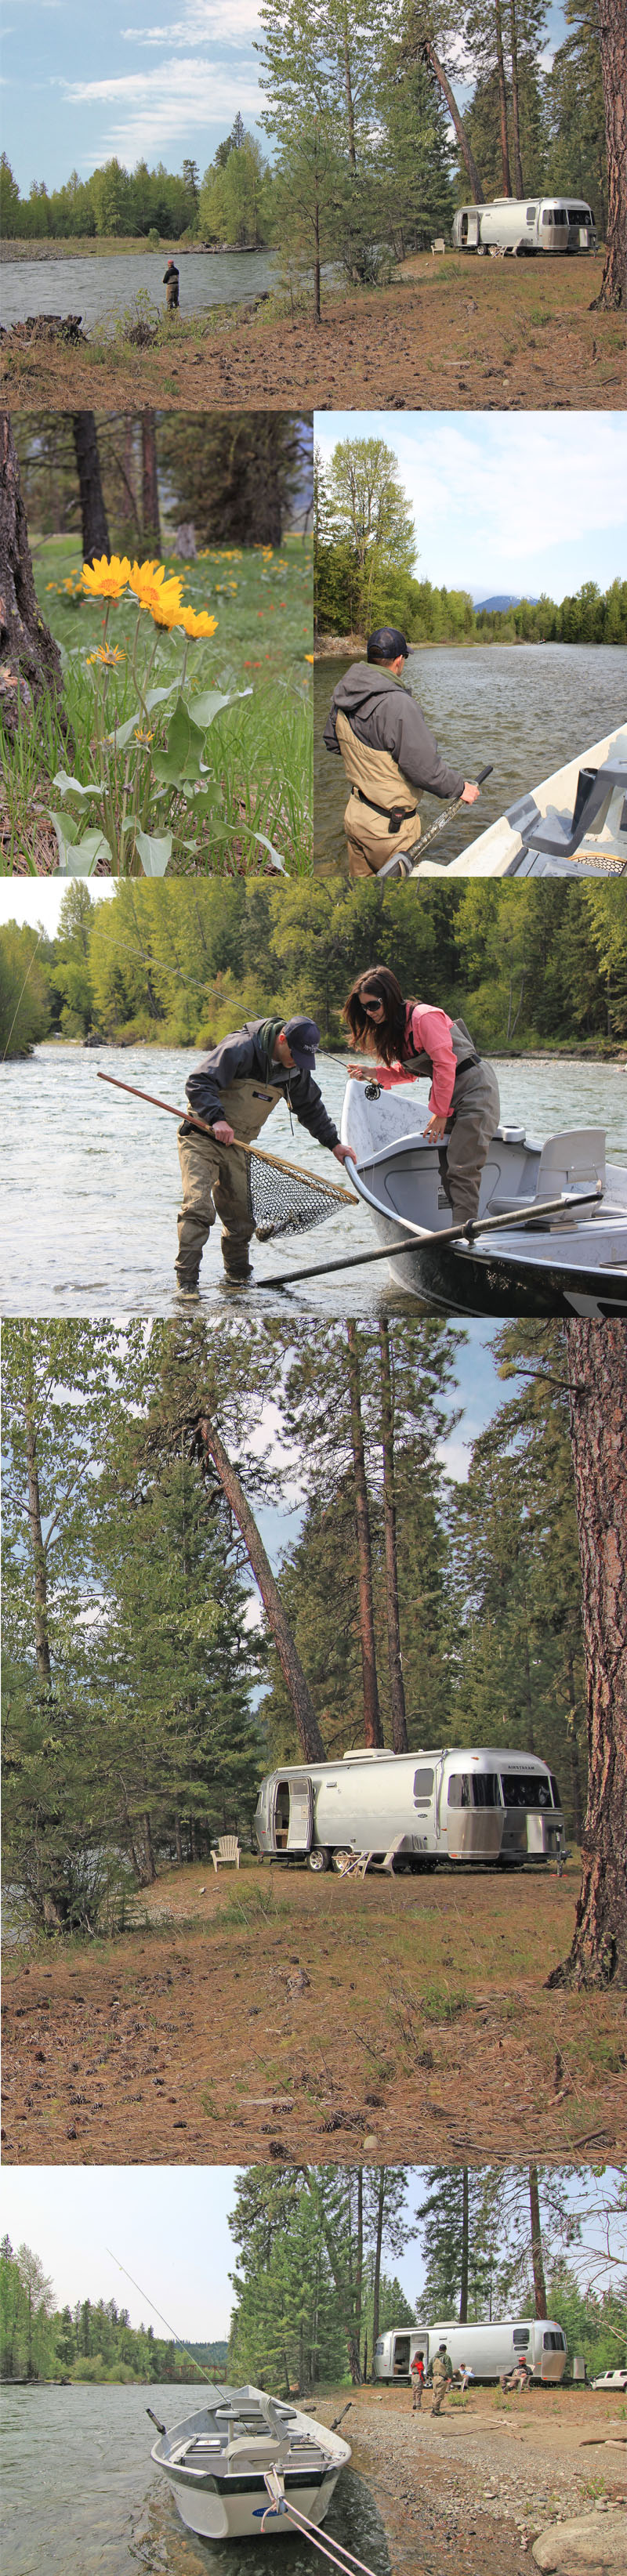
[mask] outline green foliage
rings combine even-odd
[[[73,2308],[54,2309],[51,2281],[47,2280],[38,2257],[24,2244],[14,2253],[7,2235],[0,2246],[0,2375],[3,2379],[58,2380],[80,2384],[201,2382],[207,2371],[219,2379],[226,2356],[226,2343],[196,2344],[187,2350],[155,2334],[152,2325],[131,2327],[126,2308],[118,2309],[115,2300],[79,2300]]]
[[[376,2240],[399,2254],[415,2232],[407,2214],[407,2177],[398,2167],[371,2174],[355,2167],[317,2168],[251,2168],[236,2180],[231,2232],[241,2251],[233,2281],[235,2299],[229,2356],[230,2371],[303,2395],[325,2381],[362,2376],[365,2341],[372,2355],[373,2269]],[[402,2292],[383,2276],[381,2284],[382,2314],[394,2306],[396,2321],[412,2317]]]
[[[259,248],[269,239],[272,219],[272,181],[270,169],[256,137],[243,130],[239,144],[233,144],[225,158],[220,147],[202,182],[198,211],[198,226],[203,239],[236,247]]]
[[[34,1045],[47,1035],[50,1024],[50,1007],[46,980],[38,956],[40,941],[31,928],[9,920],[0,930],[0,1059],[23,1058],[32,1053]]]

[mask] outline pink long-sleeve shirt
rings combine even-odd
[[[440,1008],[418,1004],[407,1006],[406,1021],[407,1060],[403,1063],[398,1061],[389,1068],[377,1068],[377,1081],[384,1090],[406,1079],[411,1070],[410,1040],[414,1051],[426,1053],[432,1061],[433,1077],[429,1100],[430,1110],[439,1117],[447,1116],[451,1106],[457,1068],[457,1062],[451,1040],[452,1020]]]

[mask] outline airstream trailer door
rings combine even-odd
[[[305,1775],[295,1777],[279,1776],[274,1784],[273,1843],[276,1852],[292,1855],[307,1854],[311,1847],[313,1831],[313,1793],[311,1780]]]
[[[471,209],[468,213],[466,241],[469,249],[477,249],[480,241],[480,215],[478,210]]]

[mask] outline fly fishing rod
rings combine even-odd
[[[399,851],[380,869],[376,872],[378,881],[388,878],[405,878],[411,873],[413,862],[422,857],[426,848],[442,831],[461,809],[465,802],[464,796],[460,796],[444,810],[427,832],[407,851]],[[493,770],[493,764],[488,764],[480,773],[475,783],[479,789]]]
[[[166,2328],[175,2345],[185,2358],[191,2361],[201,2377],[207,2380],[212,2386],[216,2385],[210,2374],[182,2342],[172,2325],[156,2307],[149,2295],[128,2271],[119,2258],[114,2255],[112,2249],[105,2248],[110,2258],[138,2292]],[[147,2412],[161,2434],[165,2432],[166,2428],[153,2413],[152,2408],[147,2408]]]
[[[252,1288],[263,1291],[269,1288],[284,1288],[317,1277],[383,1260],[390,1260],[397,1255],[431,1246],[446,1247],[462,1240],[472,1244],[475,1238],[513,1226],[526,1227],[557,1214],[563,1215],[600,1199],[603,1193],[601,1183],[587,1193],[578,1193],[568,1200],[562,1198],[542,1203],[523,1213],[515,1209],[493,1218],[469,1220],[465,1223],[430,1232],[411,1226],[409,1241],[400,1239],[386,1246],[379,1246],[368,1252],[343,1256],[326,1263],[308,1267],[289,1274],[276,1274],[255,1278],[250,1284]],[[409,1225],[409,1221],[397,1218],[397,1222]]]
[[[212,1141],[217,1142],[212,1125],[187,1108],[181,1109],[136,1086],[98,1070],[96,1078],[132,1094],[179,1120],[183,1119],[209,1137]],[[271,1154],[254,1143],[250,1143],[233,1135],[233,1144],[248,1157],[253,1156],[271,1168],[298,1178],[311,1189],[315,1189],[317,1176],[294,1164]],[[354,1194],[341,1185],[327,1180],[325,1175],[324,1189],[340,1201],[355,1205]]]

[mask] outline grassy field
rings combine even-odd
[[[546,2161],[624,2156],[627,2146],[625,1995],[546,1992],[545,1978],[569,1949],[580,1870],[574,1858],[565,1874],[493,1875],[342,1879],[247,1863],[236,1877],[198,1867],[163,1874],[140,1908],[133,1931],[114,1941],[9,1953],[4,1982],[4,2158],[21,2162],[344,2160],[510,2161],[541,2155]]]
[[[273,862],[259,835],[265,836],[291,873],[307,873],[310,867],[311,765],[311,714],[312,578],[310,545],[299,536],[287,536],[281,549],[208,549],[190,566],[166,559],[166,570],[184,576],[185,597],[197,612],[205,608],[218,621],[215,636],[188,645],[186,687],[192,717],[195,699],[217,687],[235,700],[212,723],[205,748],[214,792],[199,822],[188,805],[179,810],[191,848],[172,860],[170,873],[264,871]],[[103,644],[105,601],[80,595],[81,552],[75,538],[55,537],[35,541],[32,554],[41,609],[63,651],[65,711],[69,722],[71,751],[47,706],[11,753],[5,746],[5,775],[0,814],[2,871],[45,873],[58,865],[58,845],[49,817],[60,801],[53,783],[57,770],[71,771],[84,787],[97,780],[101,765],[95,717],[99,692],[108,727],[127,722],[138,702],[131,660],[137,608],[127,595],[110,609],[106,644],[120,658],[104,669],[96,658]],[[159,631],[150,687],[166,686],[182,669],[185,640],[180,631]],[[156,639],[151,618],[143,616],[138,667],[141,675]],[[164,751],[174,700],[156,718],[153,749]],[[81,807],[90,826],[100,819],[95,787],[93,801]]]

